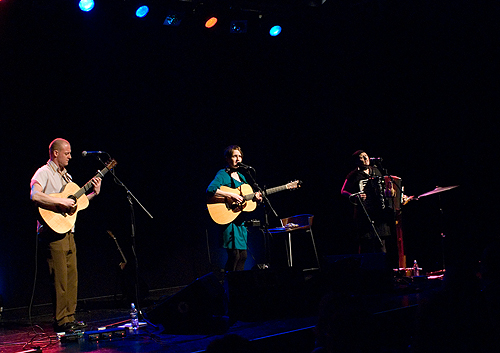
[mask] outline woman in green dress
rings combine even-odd
[[[243,203],[244,199],[240,194],[234,193],[220,189],[221,186],[226,186],[230,188],[235,189],[244,184],[248,184],[244,176],[238,172],[238,164],[242,162],[243,154],[241,148],[236,145],[230,145],[224,151],[224,156],[227,163],[227,167],[218,171],[213,181],[211,182],[206,191],[209,198],[220,198],[229,203]],[[225,266],[225,271],[239,271],[243,270],[247,256],[247,230],[244,224],[243,211],[237,218],[228,224],[222,226],[222,238],[223,242],[222,246],[226,249],[228,255],[228,259]],[[258,202],[262,200],[260,192],[256,192],[255,198]]]

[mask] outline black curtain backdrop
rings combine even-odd
[[[150,19],[137,20],[124,14],[123,4],[99,4],[88,15],[78,10],[76,2],[22,1],[4,0],[0,5],[0,42],[2,202],[0,224],[0,292],[7,308],[29,304],[35,269],[35,209],[29,198],[29,181],[35,170],[48,160],[48,144],[56,137],[66,138],[72,143],[73,157],[68,169],[78,184],[83,186],[102,166],[94,156],[81,157],[82,150],[104,150],[117,160],[116,174],[153,215],[152,220],[135,204],[137,251],[140,273],[151,289],[185,285],[223,263],[214,227],[206,211],[205,189],[219,168],[224,166],[222,151],[229,143],[243,146],[244,162],[256,168],[259,185],[273,187],[297,179],[304,181],[300,190],[272,195],[270,199],[280,218],[302,213],[315,214],[314,229],[321,255],[355,253],[350,228],[351,207],[339,194],[345,177],[352,168],[350,154],[362,147],[373,157],[382,157],[388,173],[402,178],[407,195],[418,195],[440,186],[461,185],[456,189],[409,203],[403,210],[405,245],[409,262],[416,258],[425,271],[442,269],[442,231],[447,236],[444,248],[447,268],[460,265],[470,269],[477,265],[482,249],[497,234],[495,194],[498,158],[496,149],[500,4],[496,1],[328,1],[322,6],[287,10],[282,34],[274,39],[250,26],[247,34],[230,34],[226,27],[213,31],[197,28],[194,18],[175,28],[162,26],[161,16],[152,10]],[[111,230],[130,259],[130,212],[125,190],[108,175],[103,180],[102,194],[77,216],[77,238],[81,299],[117,293],[116,267],[120,261],[114,242],[105,231]],[[35,303],[50,302],[44,261],[40,258]],[[255,263],[263,258],[259,234],[252,229]],[[249,217],[264,220],[262,208]],[[279,219],[270,216],[270,227],[279,226]]]

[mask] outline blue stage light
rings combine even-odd
[[[149,10],[148,6],[142,6],[137,9],[136,14],[137,17],[142,18],[146,16],[149,11]]]
[[[234,20],[230,22],[230,33],[247,33],[247,20]]]
[[[282,30],[281,26],[277,25],[274,26],[270,29],[269,34],[272,36],[276,36],[280,34]]]
[[[94,5],[95,5],[93,0],[80,0],[79,5],[80,9],[83,11],[87,12],[91,11],[94,7]]]
[[[181,22],[184,18],[185,17],[185,13],[171,10],[169,10],[163,24],[167,26],[179,26]]]

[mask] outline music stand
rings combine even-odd
[[[446,236],[444,230],[444,211],[442,206],[441,197],[440,193],[453,189],[460,185],[455,185],[453,186],[441,187],[437,186],[432,190],[423,194],[419,195],[416,199],[420,199],[420,198],[436,194],[438,194],[438,202],[440,222],[439,221],[440,227],[441,244],[442,258],[442,270],[433,272],[432,271],[431,275],[441,274],[446,271],[445,256],[445,240]]]

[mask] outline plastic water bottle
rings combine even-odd
[[[418,265],[417,260],[414,260],[413,269],[413,276],[419,276],[419,269]]]
[[[131,303],[130,318],[131,316],[131,327],[133,330],[137,330],[139,326],[138,316],[138,312],[136,308],[134,303]]]

